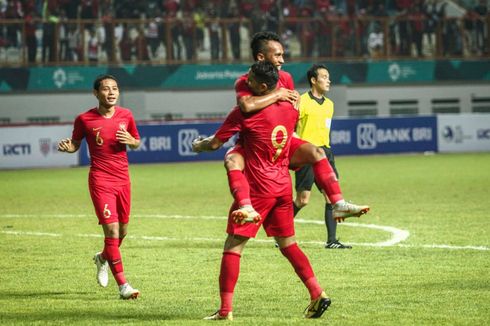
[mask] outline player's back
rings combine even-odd
[[[291,140],[298,117],[298,113],[289,102],[278,102],[258,112],[247,117],[243,122],[243,126],[241,134],[245,151],[246,161],[245,173],[249,181],[251,188],[251,194],[264,197],[274,197],[278,195],[286,195],[292,192],[290,175],[288,169],[289,162],[288,155]]]

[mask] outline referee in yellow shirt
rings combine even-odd
[[[300,138],[309,142],[323,149],[325,152],[329,162],[338,178],[338,173],[335,166],[334,156],[330,147],[330,131],[332,119],[334,112],[334,103],[324,95],[330,90],[329,72],[325,66],[320,64],[315,64],[307,71],[307,77],[311,90],[301,95],[299,110],[299,120],[296,128],[296,132]],[[295,179],[296,197],[294,201],[294,215],[296,215],[300,209],[308,204],[311,193],[312,186],[315,181],[313,171],[311,165],[308,165],[295,172]],[[325,206],[325,221],[328,237],[324,248],[331,249],[349,249],[353,247],[339,243],[336,237],[336,233],[337,223],[333,216],[333,209],[326,196],[327,202]]]

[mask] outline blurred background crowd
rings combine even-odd
[[[287,58],[291,60],[303,60],[311,58],[352,59],[404,57],[428,57],[432,58],[455,57],[469,58],[489,56],[489,17],[487,0],[448,1],[444,0],[211,0],[204,1],[194,0],[0,0],[0,65],[83,64],[217,62],[238,62],[250,60],[249,41],[252,34],[262,30],[276,31],[283,39]]]

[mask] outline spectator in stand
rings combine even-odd
[[[160,9],[158,7],[154,7],[150,15],[151,19],[148,24],[146,33],[147,41],[150,47],[150,51],[151,53],[152,59],[156,59],[158,55],[158,49],[160,45],[161,41],[159,34],[159,26],[162,24],[161,13]]]
[[[468,9],[464,17],[464,37],[467,51],[471,54],[477,54],[476,38],[475,27],[476,21],[479,17],[477,13],[472,9]]]
[[[409,16],[411,33],[411,39],[415,46],[418,58],[423,56],[422,48],[422,44],[424,31],[424,14],[420,5],[415,5],[411,8]]]
[[[368,41],[368,50],[371,57],[376,58],[380,57],[381,56],[383,52],[384,42],[384,34],[381,30],[380,24],[376,24],[373,29],[373,31],[369,34]]]
[[[99,8],[99,0],[81,0],[80,3],[80,18],[83,19],[93,20],[97,18],[98,18]],[[90,23],[85,25],[85,29],[86,28],[90,30],[94,25]]]
[[[123,31],[121,39],[119,43],[119,46],[120,54],[122,62],[130,62],[132,59],[133,47],[133,43],[130,37],[129,33],[129,29],[127,25],[123,26]]]
[[[487,0],[480,0],[478,4],[474,9],[475,13],[479,16],[475,26],[476,38],[476,42],[479,54],[485,53],[486,54],[488,50],[486,47],[488,36],[486,32],[488,22],[487,17],[488,13]]]
[[[191,11],[186,10],[183,12],[182,25],[182,34],[184,45],[186,60],[191,61],[196,58],[195,51],[196,53],[195,40],[195,23]]]
[[[29,63],[36,63],[37,49],[36,26],[35,18],[37,18],[33,8],[28,10],[24,17],[25,40],[27,48],[27,55]]]
[[[314,22],[310,21],[299,21],[297,29],[297,37],[299,38],[300,46],[300,56],[303,58],[310,58],[313,56],[313,52],[315,43],[316,31],[315,27]],[[305,7],[301,9],[300,18],[308,18],[313,16],[313,9]]]
[[[42,14],[43,22],[42,45],[42,59],[43,63],[50,62],[54,62],[56,58],[55,47],[55,31],[56,25],[59,21],[58,14],[58,4],[56,0],[48,0],[43,3],[43,9]]]
[[[424,4],[423,9],[425,16],[425,32],[427,36],[427,41],[430,48],[431,53],[434,54],[435,37],[435,33],[438,22],[438,18],[437,9],[436,5],[435,0],[426,0]]]
[[[220,59],[220,25],[217,14],[216,8],[210,7],[208,11],[209,20],[207,24],[209,36],[210,44],[211,60],[215,61]]]
[[[22,19],[24,15],[22,10],[22,6],[19,0],[8,0],[7,5],[4,16],[8,20],[15,20]],[[19,39],[20,25],[15,23],[10,24],[6,24],[6,29],[7,47],[12,47],[17,48],[19,45]]]
[[[197,42],[196,46],[199,51],[204,51],[204,39],[205,21],[204,21],[206,17],[204,11],[201,6],[198,6],[198,7],[194,9],[193,16],[193,17],[195,24],[195,32],[196,42]]]
[[[240,42],[241,44],[240,28],[241,24],[239,20],[240,18],[240,14],[236,5],[232,4],[229,8],[227,16],[229,18],[235,20],[227,25],[231,48],[232,55],[234,60],[240,60],[241,55]]]
[[[318,21],[318,35],[317,39],[318,47],[318,55],[320,58],[331,57],[332,55],[332,41],[333,35],[332,33],[334,24],[333,20],[336,15],[334,6],[330,6],[327,10],[322,10],[320,13],[320,18]]]
[[[182,34],[182,24],[181,20],[177,18],[177,11],[171,11],[167,12],[167,19],[169,19],[171,23],[166,26],[170,26],[171,42],[171,47],[169,52],[168,50],[170,56],[167,59],[180,61],[182,58],[182,48],[180,39]]]
[[[98,62],[99,50],[99,41],[95,28],[91,28],[89,31],[88,45],[87,52],[87,56],[90,63],[91,64],[95,64]]]
[[[150,60],[149,56],[147,38],[146,40],[145,32],[143,27],[139,27],[137,35],[134,41],[136,53],[136,58],[137,56],[138,61],[148,61]]]
[[[68,61],[75,62],[83,60],[83,55],[81,49],[81,40],[79,30],[77,26],[73,24],[69,24],[68,27]]]
[[[104,4],[102,11],[102,19],[104,32],[105,36],[104,43],[102,44],[107,56],[107,62],[111,63],[115,62],[115,29],[116,25],[113,22],[113,17],[114,15],[113,8]]]

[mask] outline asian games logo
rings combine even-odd
[[[66,84],[67,80],[67,75],[65,71],[63,69],[59,68],[53,72],[53,81],[55,85],[57,88],[61,88]]]

